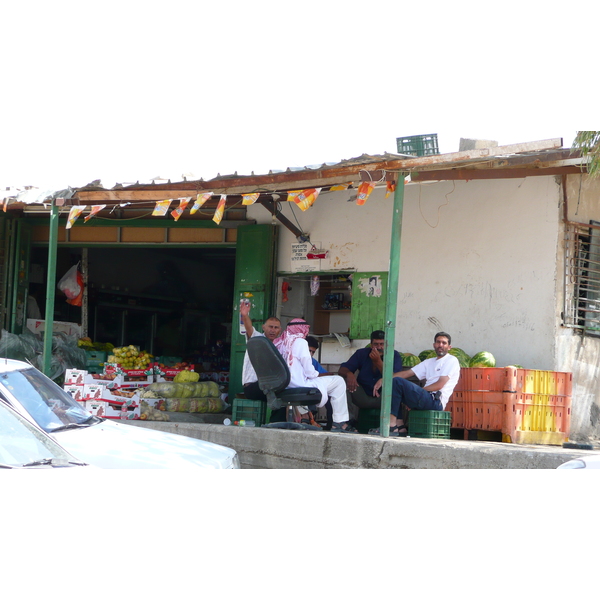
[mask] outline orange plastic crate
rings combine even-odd
[[[517,379],[517,369],[512,367],[505,367],[501,368],[495,367],[475,367],[473,368],[461,368],[458,382],[454,389],[455,392],[460,391],[489,391],[493,392],[516,391]]]
[[[504,411],[504,392],[470,391],[459,392],[452,393],[449,409],[452,413],[452,422],[451,427],[457,428],[493,431],[501,431],[502,427]]]

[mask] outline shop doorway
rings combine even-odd
[[[179,356],[201,362],[204,355],[217,353],[222,356],[219,367],[226,371],[228,366],[235,269],[235,248],[180,248],[92,247],[86,249],[88,272],[88,304],[87,335],[95,342],[109,342],[116,346],[135,345],[156,355]],[[45,313],[45,274],[48,258],[47,248],[34,247],[31,251],[29,285],[30,295],[35,296],[41,315]],[[61,292],[56,293],[54,321],[82,323],[82,308],[68,304]],[[57,254],[57,282],[72,265],[83,260],[83,247],[59,247]]]

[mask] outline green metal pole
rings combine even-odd
[[[396,330],[396,322],[401,241],[403,205],[404,199],[404,181],[405,173],[400,172],[398,176],[394,197],[390,250],[385,330],[384,363],[380,424],[380,429],[382,436],[389,437],[389,424],[390,418],[394,349]]]
[[[51,208],[49,232],[48,265],[46,295],[45,324],[43,354],[43,373],[50,377],[51,369],[52,338],[53,326],[53,321],[55,298],[56,276],[57,247],[58,227],[59,217],[58,219],[59,209],[54,198]]]

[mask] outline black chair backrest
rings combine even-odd
[[[269,339],[264,336],[256,336],[251,338],[247,342],[247,349],[249,358],[258,378],[259,386],[265,394],[269,391],[276,393],[286,388],[290,382],[290,374],[289,369],[284,359],[275,346]]]

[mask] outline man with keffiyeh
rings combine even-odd
[[[333,421],[332,432],[357,433],[356,429],[348,425],[349,415],[346,394],[346,381],[338,375],[327,375],[321,374],[314,368],[306,339],[310,328],[309,324],[301,318],[294,318],[287,325],[279,337],[274,340],[275,345],[288,365],[290,373],[290,381],[289,388],[304,387],[316,387],[321,391],[322,399],[318,406],[322,408],[330,399],[333,413]]]

